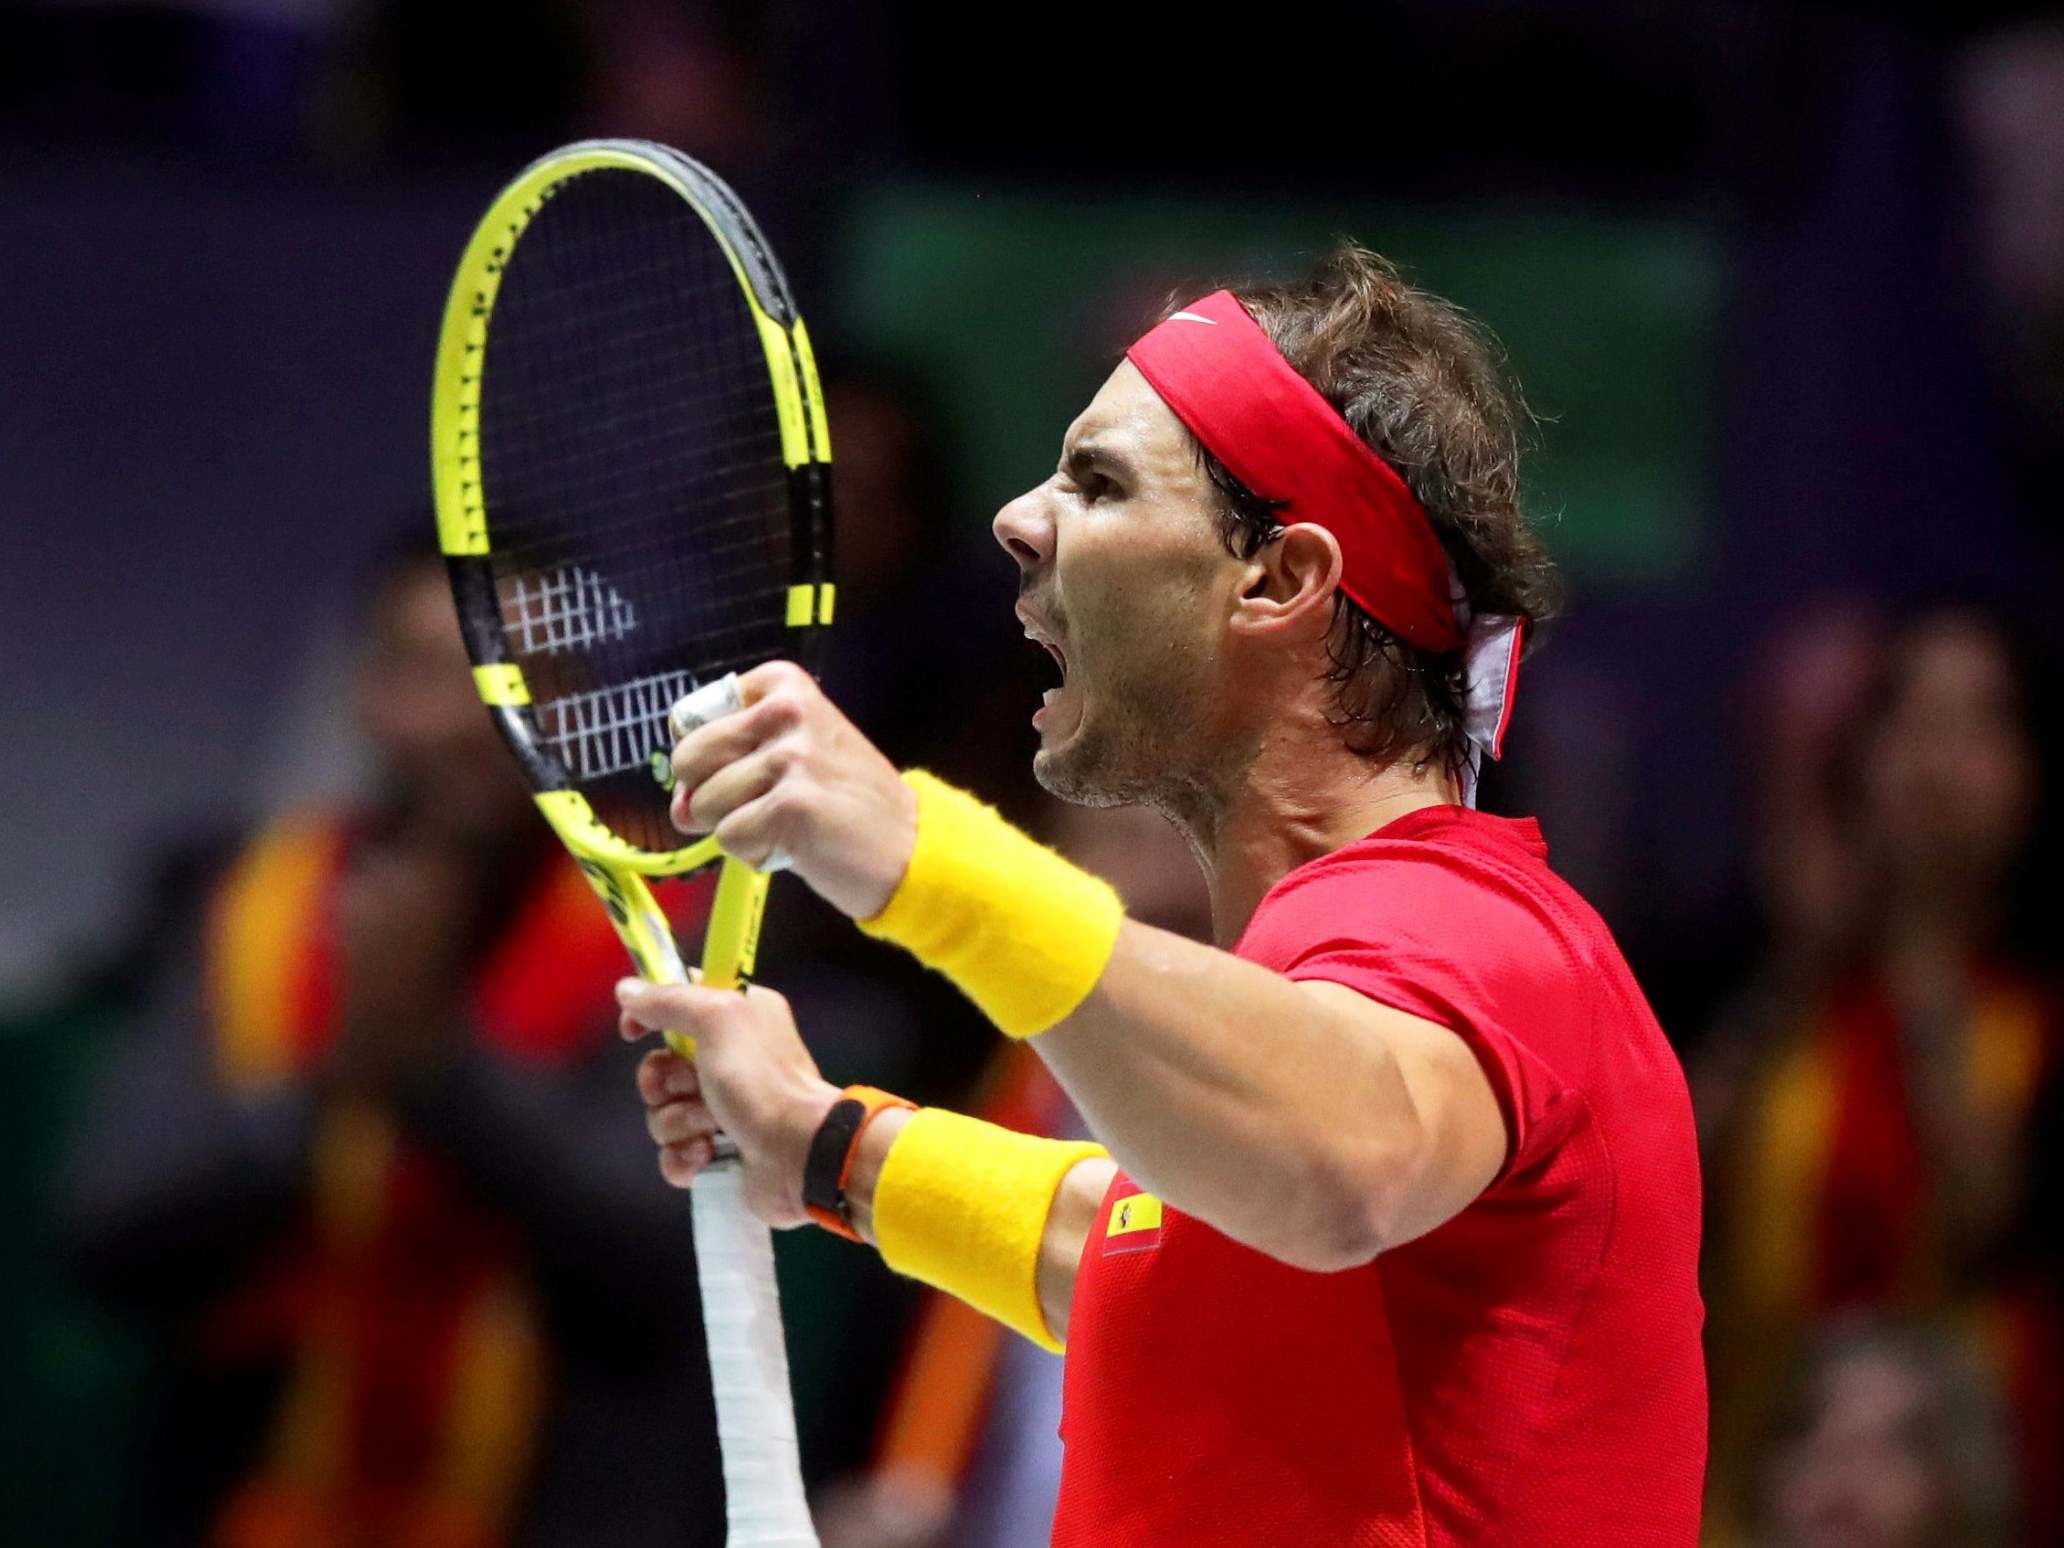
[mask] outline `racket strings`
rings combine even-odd
[[[565,767],[577,780],[590,781],[612,775],[652,767],[652,727],[663,722],[671,704],[698,685],[694,672],[678,670],[561,698],[551,707],[554,726],[545,739]]]
[[[670,189],[643,174],[601,170],[571,178],[530,222],[509,260],[490,324],[482,381],[482,478],[506,637],[528,680],[538,738],[611,829],[640,848],[661,852],[678,846],[652,754],[666,748],[665,708],[697,683],[786,652],[791,518],[776,406],[758,329],[726,254],[693,210]]]

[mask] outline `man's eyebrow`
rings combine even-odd
[[[1108,447],[1093,441],[1083,441],[1065,450],[1062,459],[1062,468],[1070,477],[1079,478],[1083,475],[1100,469],[1108,476],[1123,482],[1131,482],[1135,476],[1132,464],[1121,454]]]

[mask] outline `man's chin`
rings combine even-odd
[[[1083,738],[1079,724],[1061,737],[1043,735],[1041,748],[1034,755],[1032,768],[1035,779],[1050,795],[1070,804],[1091,807],[1112,807],[1132,804],[1136,798],[1122,790],[1123,782],[1112,778],[1104,760],[1097,757],[1094,738]]]

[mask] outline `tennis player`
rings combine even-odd
[[[1696,1539],[1705,1439],[1695,1142],[1682,1073],[1606,927],[1550,869],[1537,825],[1473,809],[1478,760],[1499,750],[1525,629],[1546,611],[1550,570],[1517,505],[1523,412],[1490,344],[1455,310],[1348,245],[1301,283],[1196,299],[1144,334],[1067,431],[1056,473],[999,512],[993,530],[1021,570],[1020,618],[1061,671],[1038,713],[1037,777],[1063,799],[1154,807],[1184,832],[1210,882],[1217,949],[1125,920],[1116,895],[961,791],[889,764],[793,665],[773,662],[744,678],[746,708],[677,744],[675,821],[755,863],[780,853],[833,906],[952,977],[1007,1035],[1031,1039],[1101,1143],[1040,1140],[820,1077],[779,994],[623,984],[624,1033],[672,1027],[697,1039],[697,1063],[654,1052],[639,1077],[664,1176],[689,1184],[721,1127],[742,1149],[752,1207],[776,1227],[812,1220],[875,1244],[891,1266],[957,1294],[1065,1357],[1064,1471],[1051,1541],[1066,1548],[1298,1545],[1691,1545]]]

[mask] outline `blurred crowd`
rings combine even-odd
[[[1538,807],[1550,842],[1619,931],[1688,1068],[1704,1148],[1713,1548],[2003,1548],[2064,1542],[2064,998],[2049,897],[2060,856],[2055,480],[2064,463],[2064,29],[2001,9],[1892,29],[1769,6],[1692,5],[1670,22],[1546,0],[1535,7],[1394,6],[1384,19],[1427,60],[1473,63],[1537,158],[1455,132],[1377,190],[1421,198],[1444,177],[1523,197],[1651,200],[1658,185],[1747,212],[1715,481],[1714,575],[1632,599],[1581,573],[1566,636],[1550,633],[1486,804]],[[529,806],[473,696],[423,511],[365,510],[342,681],[318,678],[360,773],[199,828],[172,819],[145,841],[132,929],[0,1004],[0,1153],[10,1249],[0,1264],[0,1537],[19,1542],[487,1548],[506,1543],[719,1544],[723,1520],[685,1211],[654,1174],[606,990],[621,968],[613,935]],[[122,141],[336,168],[509,156],[582,131],[649,133],[717,161],[766,218],[807,295],[832,249],[816,209],[844,178],[1069,171],[1133,195],[1175,154],[1164,137],[1111,146],[1074,120],[1036,144],[1012,124],[1045,85],[1028,62],[982,93],[952,69],[958,44],[909,8],[657,3],[418,7],[344,0],[199,0],[174,6],[0,5],[0,149]],[[1205,934],[1194,864],[1157,818],[1057,808],[1030,783],[1028,717],[1046,673],[1009,615],[1014,581],[944,443],[946,381],[848,350],[822,328],[837,449],[839,616],[826,667],[831,694],[892,757],[973,787],[1116,883],[1139,918]],[[779,1243],[804,1458],[827,1548],[999,1548],[1042,1541],[1058,1468],[1057,1363],[822,1232]],[[1079,1124],[1035,1058],[990,1036],[958,996],[780,881],[760,971],[789,996],[825,1070],[1058,1135]],[[1925,73],[1928,121],[1969,155],[1936,227],[1878,232],[1874,191],[1940,175],[1908,157],[1906,90]],[[1652,131],[1593,139],[1550,108],[1640,57],[1683,91],[1636,94]],[[1819,382],[1822,355],[1923,333],[1928,392],[1889,369],[1884,404],[1840,418],[1875,357]],[[1324,92],[1303,186],[1371,176],[1351,119],[1366,93]],[[1672,742],[1618,785],[1556,748]],[[1632,712],[1708,676],[1733,719]],[[1681,855],[1716,855],[1723,897],[1667,897]],[[1221,125],[1190,158],[1275,164]],[[1154,42],[1128,22],[1099,44],[1118,67]],[[667,901],[692,935],[706,897],[684,884]],[[1056,424],[1022,427],[1032,467],[1059,441]],[[1662,687],[1587,701],[1587,685],[1619,677]],[[483,31],[505,47],[492,86],[475,66]],[[1164,119],[1182,94],[1163,79],[1140,88]]]
[[[1888,617],[1831,608],[1776,640],[1762,707],[1756,864],[1766,925],[1760,959],[1692,1056],[1691,1072],[1704,1152],[1709,1226],[1705,1256],[1713,1414],[1712,1529],[1716,1539],[1749,1542],[2052,1543],[2063,1529],[2056,1466],[2064,1440],[2064,1312],[2055,1233],[2060,1005],[2047,892],[2054,862],[2054,749],[2043,718],[2057,687],[1997,618],[1943,605]]]
[[[721,1542],[721,1512],[684,1210],[653,1173],[608,1015],[617,944],[529,804],[473,693],[426,518],[377,557],[362,584],[351,705],[376,777],[351,801],[296,810],[168,861],[159,901],[131,951],[10,1032],[8,1053],[62,1064],[30,1229],[54,1246],[60,1277],[17,1305],[16,1337],[43,1366],[18,1373],[81,1446],[49,1484],[97,1491],[85,1518],[119,1541],[283,1545]],[[2064,1314],[2056,1239],[2060,1006],[2046,904],[2055,806],[2047,707],[2058,683],[2002,619],[1961,605],[1892,612],[1850,602],[1817,610],[1768,643],[1751,766],[1763,946],[1710,1027],[1684,1036],[1705,1149],[1713,1435],[1709,1537],[1715,1545],[2001,1545],[2058,1541]],[[1058,1364],[948,1300],[893,1281],[869,1255],[809,1232],[783,1242],[800,1414],[828,1548],[987,1548],[1039,1540],[1057,1475]],[[1046,806],[1024,781],[1019,711],[1037,699],[1031,655],[1011,640],[1006,593],[944,583],[981,557],[951,543],[920,407],[889,377],[832,384],[848,530],[832,691],[891,753],[991,791],[1122,890],[1138,917],[1201,936],[1208,926],[1193,861],[1157,817]],[[1069,1133],[1076,1120],[1033,1056],[988,1037],[963,1005],[790,888],[778,897],[763,973],[789,993],[828,1070],[959,1103],[1030,1131]],[[692,932],[705,898],[681,884],[669,903]],[[66,1363],[67,1338],[98,1344],[83,1373]]]

